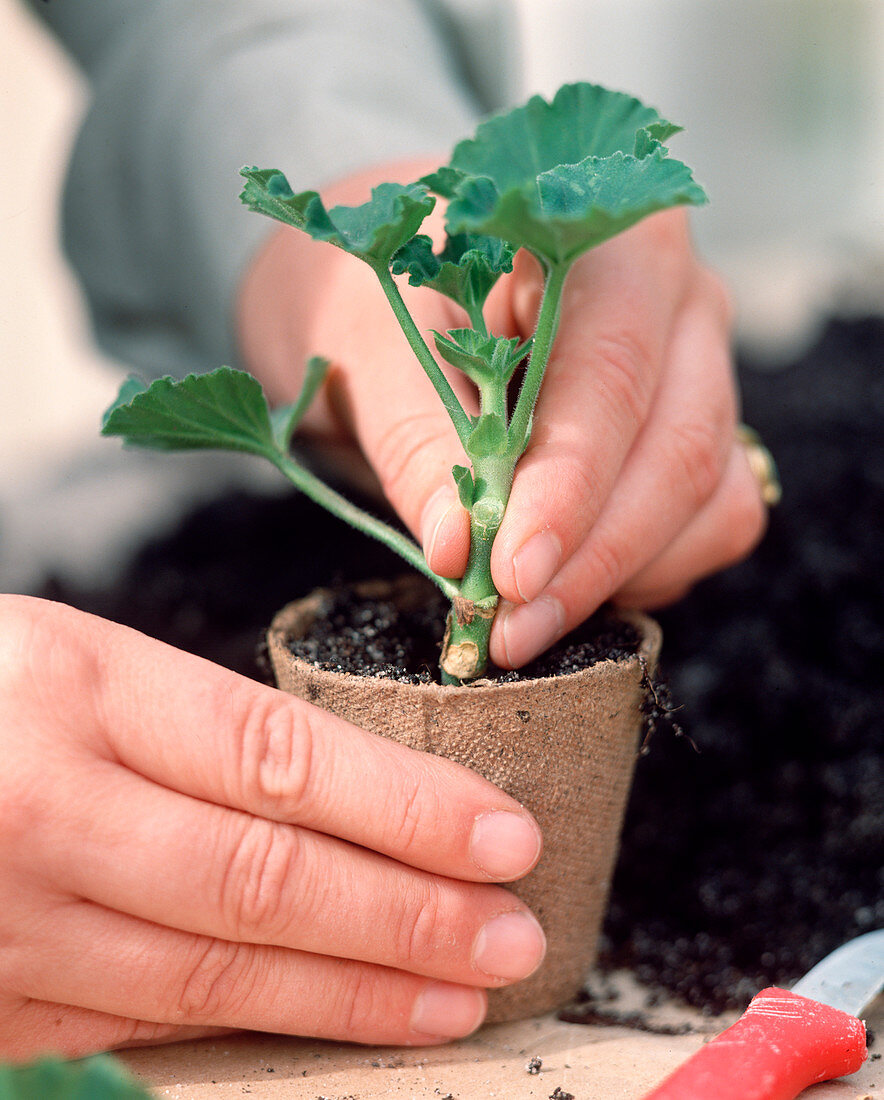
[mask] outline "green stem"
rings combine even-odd
[[[268,452],[267,456],[287,478],[293,484],[308,497],[354,528],[378,540],[399,555],[410,565],[436,584],[447,597],[453,600],[459,593],[459,586],[454,582],[437,576],[429,567],[419,546],[410,539],[383,521],[353,504],[327,485],[322,480],[291,458],[280,453]]]
[[[392,275],[386,267],[380,267],[375,270],[393,311],[415,355],[437,391],[453,423],[462,444],[466,443],[472,428],[469,418],[460,403],[449,382],[422,336],[407,307]]]
[[[558,327],[563,286],[571,263],[565,262],[550,266],[539,313],[530,359],[509,427],[509,439],[523,449],[526,444],[531,419]]]
[[[515,460],[507,455],[481,456],[473,461],[476,483],[483,486],[482,492],[471,508],[471,538],[468,564],[460,583],[458,597],[453,600],[440,662],[443,684],[461,684],[482,677],[487,664],[489,638],[499,597],[491,576],[491,553],[495,537],[502,521],[513,478]]]

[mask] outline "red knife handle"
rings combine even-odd
[[[644,1100],[792,1100],[809,1085],[858,1071],[867,1055],[865,1027],[857,1017],[773,986],[758,993],[736,1023],[704,1046]]]

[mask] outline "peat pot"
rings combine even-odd
[[[291,654],[285,639],[306,635],[322,609],[328,593],[321,589],[284,608],[275,617],[268,633],[269,654],[278,686],[357,725],[415,748],[452,759],[478,772],[529,808],[543,830],[544,852],[534,872],[509,887],[528,904],[544,928],[549,948],[541,968],[516,986],[490,991],[488,1022],[519,1019],[548,1012],[572,1000],[579,991],[595,956],[642,726],[643,660],[653,670],[661,641],[659,625],[645,616],[627,614],[642,638],[636,657],[603,661],[566,675],[507,683],[484,681],[468,687],[416,684],[322,670]],[[418,587],[399,583],[373,582],[356,588],[360,594],[413,600]]]

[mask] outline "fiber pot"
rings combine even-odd
[[[534,815],[544,834],[544,853],[534,872],[510,887],[534,911],[548,939],[547,956],[535,975],[509,988],[490,991],[488,1022],[520,1019],[553,1010],[575,998],[594,960],[642,725],[643,667],[654,668],[662,632],[653,620],[629,613],[628,618],[642,638],[636,657],[603,661],[567,675],[509,683],[480,682],[467,688],[413,683],[322,670],[292,654],[286,640],[306,635],[321,613],[330,593],[320,589],[280,610],[268,631],[269,654],[278,687],[360,726],[419,750],[443,756],[470,767],[513,796]],[[406,602],[425,598],[424,581],[394,581],[354,586],[358,594]]]

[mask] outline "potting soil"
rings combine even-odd
[[[604,939],[603,963],[632,968],[650,991],[668,991],[711,1012],[739,1006],[766,983],[787,984],[846,938],[884,924],[884,535],[884,320],[833,321],[802,361],[773,372],[741,366],[745,420],[757,428],[777,458],[785,494],[762,545],[750,560],[698,585],[683,602],[659,615],[664,629],[664,665],[684,737],[655,705],[655,728],[638,767]],[[263,676],[254,654],[262,630],[279,606],[321,584],[401,573],[401,563],[379,545],[353,534],[299,496],[251,496],[240,493],[194,511],[173,535],[146,546],[117,584],[100,591],[81,591],[48,578],[41,593],[103,615],[256,677]]]

